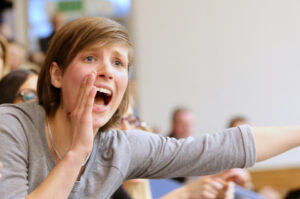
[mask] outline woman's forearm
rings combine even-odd
[[[267,159],[291,149],[300,145],[300,127],[252,127],[254,133],[255,143],[256,143],[257,157],[256,161],[261,161]]]
[[[79,152],[75,151],[69,151],[62,159],[54,168],[40,185],[32,192],[25,199],[39,199],[41,198],[46,199],[50,198],[63,199],[67,199],[78,176],[80,172],[82,164],[86,156],[86,153]]]

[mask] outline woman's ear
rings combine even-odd
[[[52,62],[51,66],[50,67],[51,84],[55,87],[57,88],[61,88],[62,84],[62,72],[60,68],[59,67],[56,62]]]

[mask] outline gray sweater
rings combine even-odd
[[[134,178],[168,178],[182,176],[190,176],[211,174],[234,167],[248,167],[254,164],[256,157],[255,145],[253,135],[248,125],[230,129],[220,133],[203,135],[197,138],[192,138],[177,140],[173,138],[169,138],[142,131],[125,131],[111,130],[107,132],[96,134],[90,160],[80,180],[75,183],[71,193],[69,199],[89,198],[94,199],[108,199],[121,184],[124,180]],[[0,182],[0,198],[23,198],[32,191],[44,180],[55,165],[54,161],[46,141],[44,123],[45,113],[42,107],[36,103],[29,103],[20,105],[0,105],[0,160],[4,166],[1,172],[3,176]]]

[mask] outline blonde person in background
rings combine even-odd
[[[1,34],[0,37],[0,79],[6,74],[9,72],[8,62],[9,56],[7,42],[5,38]]]
[[[124,189],[125,189],[132,199],[152,199],[150,185],[149,186],[149,181],[146,179],[133,179],[131,180],[125,181],[123,184]],[[140,119],[136,116],[135,115],[132,106],[129,106],[129,107],[126,113],[121,117],[119,129],[124,130],[130,130],[137,129],[146,130],[147,132],[151,128],[147,126],[145,122],[140,121]]]

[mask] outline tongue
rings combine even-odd
[[[96,97],[94,102],[96,105],[100,105],[105,106],[104,99],[101,97]]]

